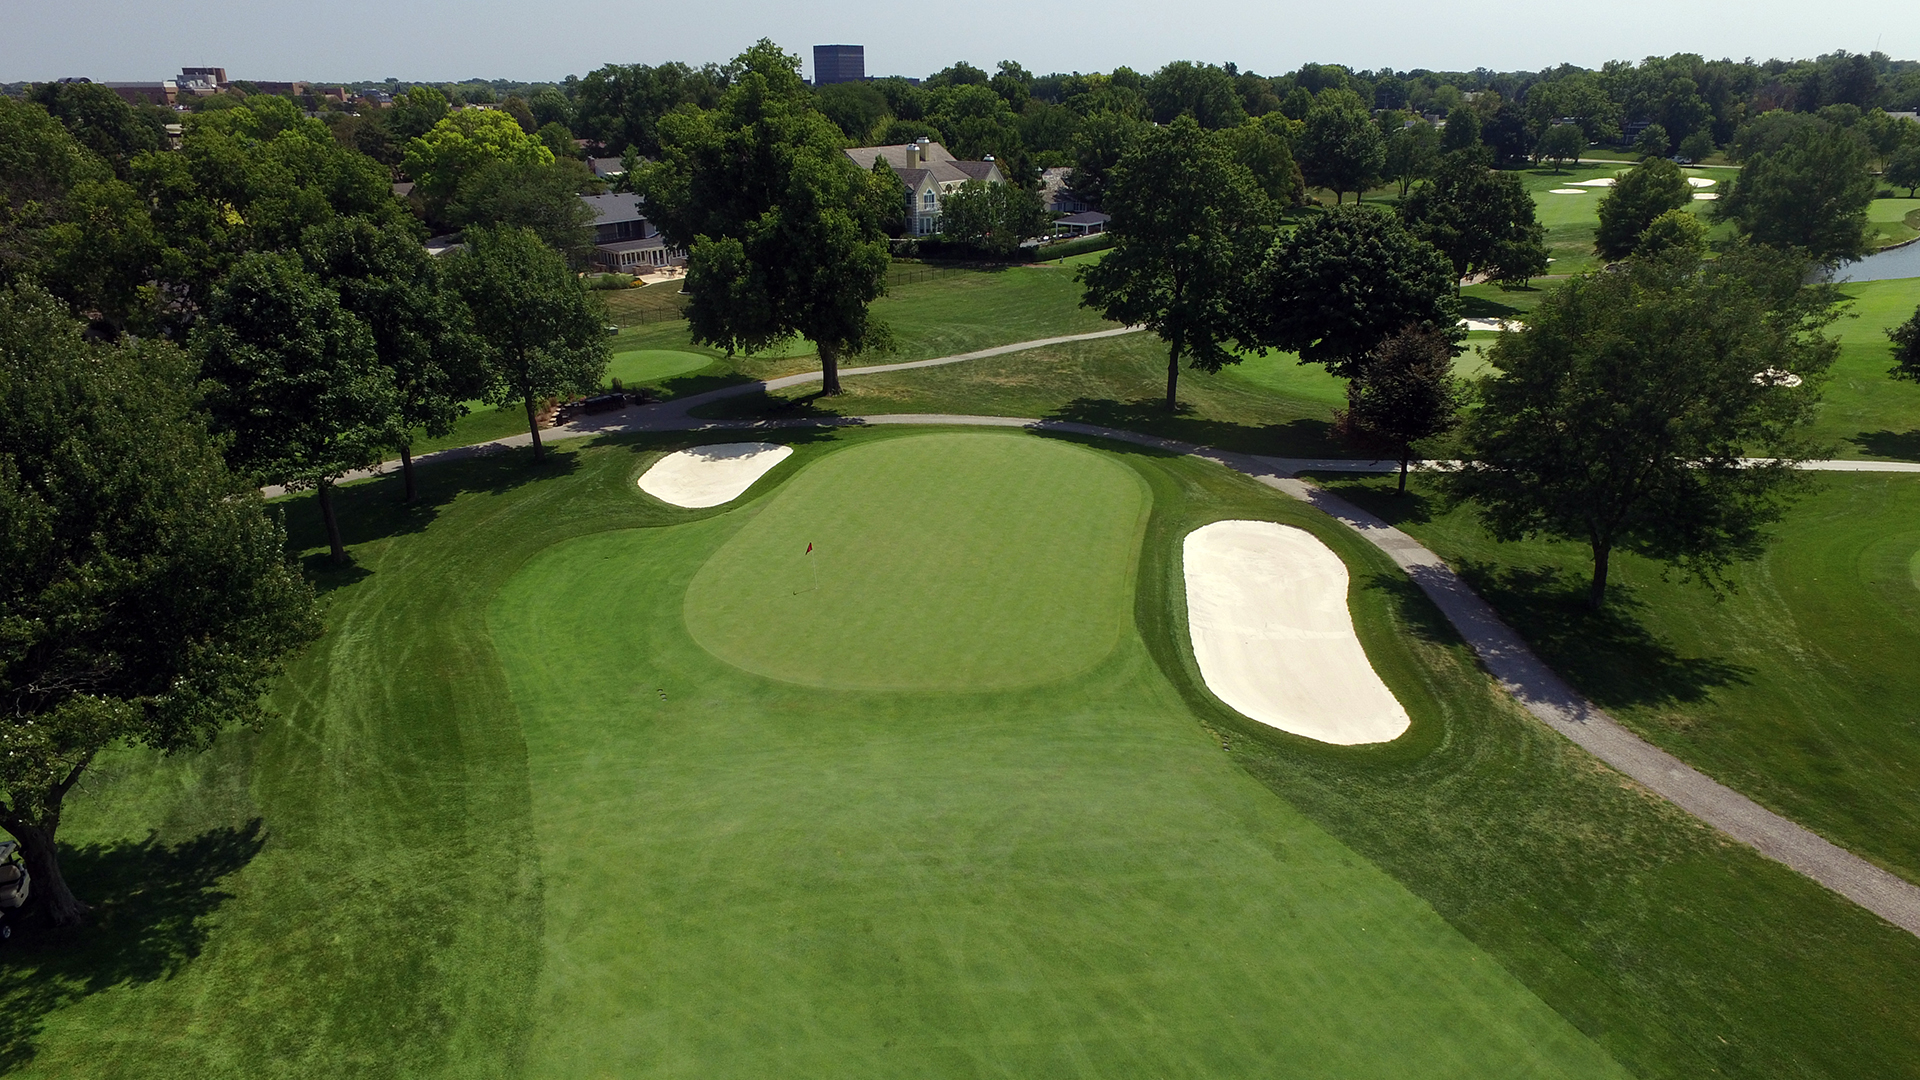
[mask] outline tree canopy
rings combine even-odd
[[[1353,377],[1361,360],[1389,337],[1412,325],[1432,327],[1452,341],[1458,338],[1457,280],[1447,259],[1430,245],[1411,235],[1387,210],[1359,205],[1333,209],[1275,241],[1262,262],[1252,286],[1255,340],[1264,347],[1296,353],[1303,362],[1323,363],[1336,376]]]
[[[1519,284],[1546,271],[1545,229],[1536,221],[1534,202],[1517,175],[1491,170],[1485,148],[1447,154],[1431,180],[1420,186],[1400,205],[1400,215],[1414,235],[1430,243],[1447,256],[1461,279],[1482,272],[1501,283]]]
[[[413,178],[422,197],[431,205],[443,204],[453,197],[462,180],[494,162],[546,167],[554,161],[554,154],[511,116],[501,111],[466,109],[451,113],[407,146],[402,167]]]
[[[1595,248],[1600,257],[1615,262],[1631,254],[1641,235],[1654,220],[1669,211],[1682,209],[1691,203],[1692,188],[1679,166],[1666,158],[1647,158],[1618,178],[1599,206]]]
[[[1740,234],[1760,244],[1805,251],[1817,263],[1832,263],[1857,258],[1870,250],[1867,211],[1877,186],[1868,170],[1868,151],[1862,140],[1843,128],[1821,123],[1802,126],[1791,132],[1778,149],[1752,155],[1715,206],[1718,218],[1732,221]]]
[[[447,276],[472,315],[472,350],[479,359],[485,401],[495,404],[517,403],[524,405],[535,462],[544,455],[538,425],[539,405],[548,398],[596,389],[610,359],[602,313],[580,279],[567,266],[564,259],[529,229],[513,226],[471,228],[465,235],[466,248],[448,256]]]
[[[1796,430],[1811,418],[1820,382],[1838,348],[1818,330],[1831,320],[1834,295],[1828,287],[1802,287],[1806,263],[1790,254],[1744,245],[1708,262],[1685,250],[1578,276],[1546,297],[1522,331],[1503,334],[1489,353],[1495,375],[1481,385],[1479,407],[1464,424],[1463,467],[1442,479],[1451,497],[1471,502],[1496,539],[1545,535],[1587,544],[1594,560],[1587,604],[1597,610],[1604,602],[1610,554],[1621,549],[1659,560],[1712,583],[1732,561],[1755,554],[1797,483],[1795,463],[1808,453]]]
[[[799,333],[819,348],[825,392],[838,393],[838,359],[887,344],[885,328],[870,317],[869,304],[884,292],[890,257],[885,224],[899,217],[898,188],[853,165],[841,149],[840,131],[813,107],[811,93],[798,74],[798,59],[763,40],[734,61],[738,74],[713,111],[674,113],[661,123],[662,159],[645,171],[639,184],[655,221],[673,244],[690,249],[686,286],[689,324],[695,341],[749,352],[772,347]]]
[[[1248,338],[1246,285],[1270,235],[1270,208],[1249,170],[1233,161],[1221,139],[1184,115],[1164,127],[1149,129],[1112,171],[1106,203],[1115,244],[1102,260],[1078,271],[1086,292],[1081,303],[1120,323],[1147,326],[1169,345],[1166,408],[1177,409],[1177,382],[1182,358],[1188,358],[1194,367],[1213,372],[1240,359],[1227,343]]]
[[[1587,139],[1577,124],[1556,124],[1551,126],[1542,134],[1535,147],[1536,157],[1553,161],[1556,172],[1568,161],[1576,160],[1587,145]]]
[[[1013,254],[1023,240],[1043,235],[1052,224],[1052,215],[1046,210],[1038,192],[1004,183],[995,184],[969,180],[945,195],[941,203],[941,234],[946,240],[971,246],[982,252],[1002,256]]]
[[[167,344],[89,345],[55,299],[35,289],[0,290],[0,702],[0,824],[22,842],[37,896],[56,924],[73,923],[85,912],[60,875],[56,844],[64,799],[103,748],[120,740],[169,752],[201,749],[224,727],[263,720],[263,697],[286,656],[319,633],[311,590],[287,557],[284,532],[266,513],[252,480],[229,472],[197,406],[196,373],[187,358]]]
[[[1361,358],[1348,385],[1348,408],[1336,418],[1335,428],[1364,448],[1383,449],[1399,462],[1398,492],[1405,492],[1408,469],[1416,453],[1415,444],[1454,429],[1467,396],[1451,368],[1458,349],[1454,332],[1429,323],[1408,325],[1387,338]]]
[[[1321,93],[1307,114],[1299,145],[1301,170],[1308,184],[1335,192],[1338,203],[1346,191],[1355,192],[1356,198],[1380,180],[1386,163],[1386,143],[1366,104],[1350,90],[1331,90]]]

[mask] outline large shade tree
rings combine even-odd
[[[1177,410],[1177,385],[1182,359],[1210,373],[1241,359],[1229,343],[1249,340],[1247,285],[1269,239],[1271,208],[1248,169],[1234,161],[1222,140],[1185,115],[1165,127],[1149,130],[1112,172],[1106,199],[1114,245],[1103,259],[1078,271],[1086,289],[1082,304],[1118,322],[1150,328],[1168,345],[1166,408]]]
[[[884,293],[890,257],[886,225],[899,219],[898,188],[857,167],[843,152],[839,129],[815,109],[810,92],[798,72],[798,59],[764,39],[734,61],[738,74],[714,110],[674,112],[660,122],[662,157],[638,181],[653,219],[671,243],[690,250],[685,289],[691,296],[687,311],[693,340],[731,350],[759,351],[802,335],[818,348],[825,394],[839,393],[839,360],[887,345],[886,327],[870,316],[870,303]]]
[[[1668,158],[1647,158],[1619,177],[1599,206],[1595,245],[1596,252],[1607,261],[1617,261],[1632,253],[1641,235],[1655,219],[1668,212],[1686,207],[1691,202],[1692,188],[1680,167]]]
[[[1333,191],[1339,203],[1347,191],[1355,192],[1356,198],[1383,178],[1387,156],[1387,144],[1367,105],[1353,91],[1343,89],[1322,91],[1305,117],[1305,128],[1297,145],[1300,167],[1308,185]]]
[[[56,847],[65,799],[103,749],[119,741],[175,753],[203,748],[224,727],[263,720],[263,696],[284,657],[319,632],[311,591],[286,556],[284,531],[266,513],[251,480],[229,472],[197,406],[196,371],[177,349],[152,341],[136,346],[88,345],[58,303],[43,291],[0,290],[0,824],[18,839],[34,879],[34,893],[55,925],[76,923],[87,909],[63,880]]]
[[[1866,215],[1878,184],[1868,171],[1869,151],[1863,140],[1847,129],[1823,123],[1793,129],[1778,149],[1751,156],[1716,205],[1716,216],[1733,222],[1740,234],[1764,245],[1803,250],[1817,263],[1834,263],[1857,258],[1869,250],[1870,227]]]
[[[448,276],[472,316],[472,349],[479,360],[485,401],[496,404],[523,404],[536,463],[543,455],[538,419],[540,403],[559,395],[584,392],[597,387],[611,357],[598,304],[561,256],[525,227],[502,226],[467,230],[465,250],[449,255]]]
[[[401,456],[405,499],[411,502],[417,495],[410,440],[417,430],[431,437],[446,436],[467,410],[464,402],[480,397],[485,387],[479,360],[480,347],[470,333],[470,314],[455,292],[447,288],[440,263],[428,255],[410,229],[346,217],[308,230],[300,252],[309,269],[338,295],[341,306],[366,324],[377,356],[394,386],[398,415],[394,430]]]
[[[1323,363],[1335,375],[1352,378],[1360,361],[1389,337],[1410,326],[1429,326],[1453,340],[1459,337],[1455,274],[1444,255],[1409,233],[1390,212],[1370,206],[1338,207],[1275,241],[1251,283],[1253,335],[1261,346],[1299,354],[1301,361]]]
[[[1400,206],[1400,214],[1411,231],[1446,254],[1461,279],[1483,273],[1502,284],[1519,284],[1546,271],[1545,229],[1537,222],[1534,201],[1517,175],[1491,169],[1489,152],[1483,148],[1463,150],[1447,155],[1430,181],[1417,188]]]
[[[1497,540],[1544,536],[1584,543],[1593,555],[1587,605],[1596,610],[1604,604],[1611,555],[1624,550],[1662,561],[1711,583],[1732,561],[1754,555],[1800,479],[1795,464],[1809,453],[1797,431],[1811,418],[1821,380],[1838,347],[1818,331],[1831,318],[1832,290],[1803,286],[1806,264],[1794,255],[1744,245],[1708,262],[1684,249],[1579,276],[1547,296],[1522,332],[1503,334],[1489,354],[1496,375],[1482,385],[1479,407],[1464,425],[1463,466],[1443,479],[1450,496],[1471,502]]]
[[[1360,360],[1348,385],[1348,408],[1336,418],[1336,428],[1363,447],[1381,449],[1399,462],[1398,492],[1405,493],[1409,465],[1416,455],[1415,444],[1442,434],[1456,426],[1467,396],[1451,368],[1458,349],[1455,336],[1442,327],[1417,323],[1387,338]]]
[[[244,257],[214,293],[205,318],[191,339],[207,386],[206,404],[217,432],[227,439],[228,462],[237,473],[292,489],[314,488],[335,562],[348,558],[332,498],[333,482],[349,471],[373,466],[401,438],[399,398],[391,373],[381,363],[369,325],[343,307],[338,296],[291,255],[258,253]]]

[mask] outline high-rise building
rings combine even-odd
[[[814,45],[814,85],[821,86],[845,82],[856,82],[865,80],[864,45]]]

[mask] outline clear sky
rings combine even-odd
[[[544,82],[610,63],[726,60],[763,35],[802,55],[811,74],[811,44],[864,43],[869,74],[925,75],[961,58],[989,69],[1001,58],[1017,59],[1033,72],[1108,70],[1122,64],[1149,71],[1171,59],[1229,62],[1264,73],[1281,73],[1307,61],[1345,63],[1356,68],[1535,69],[1566,61],[1592,67],[1608,59],[1690,51],[1716,58],[1808,57],[1838,49],[1920,59],[1920,9],[1910,0],[1810,3],[1781,0],[1483,0],[1450,4],[1397,0],[1353,4],[1272,0],[1111,0],[1105,3],[1048,4],[1027,0],[832,0],[808,4],[779,0],[572,0],[563,4],[482,0],[327,0],[309,5],[257,0],[0,0],[0,82],[86,76],[99,80],[158,80],[186,66],[224,66],[232,79],[451,80],[479,77]]]

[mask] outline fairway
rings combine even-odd
[[[544,959],[528,1071],[544,1075],[1598,1077],[1626,1074],[1425,904],[1254,782],[1197,729],[1125,618],[1147,485],[1111,456],[1027,436],[958,434],[889,438],[824,455],[763,503],[672,527],[627,529],[560,542],[506,583],[488,616],[525,733],[544,896]],[[850,611],[902,603],[912,615],[837,633],[775,607],[766,645],[811,662],[767,661],[754,652],[722,664],[679,629],[682,609],[695,622],[729,582],[775,573],[775,552],[821,528],[831,543],[874,558],[885,586],[842,601]],[[1093,664],[1077,676],[991,643],[986,656],[1053,683],[1017,693],[865,692],[795,686],[749,674],[740,660],[819,672],[814,662],[876,673],[904,664],[929,691],[949,686],[941,664],[973,662],[940,604],[982,635],[979,618],[1014,592],[992,581],[1020,557],[1049,568],[1022,588],[1045,585],[1056,608],[1014,613],[1008,629],[1021,647]],[[915,515],[993,546],[973,565],[956,546],[924,566],[919,585],[886,561],[923,539],[909,526]],[[883,650],[894,663],[860,667],[865,650]]]
[[[1090,450],[1013,435],[968,434],[892,440],[836,454],[799,477],[705,564],[687,592],[685,620],[693,638],[717,656],[756,674],[810,685],[871,689],[982,690],[1033,684],[1080,672],[1111,652],[1127,615],[1127,580],[1147,501],[1143,485],[1131,472]]]

